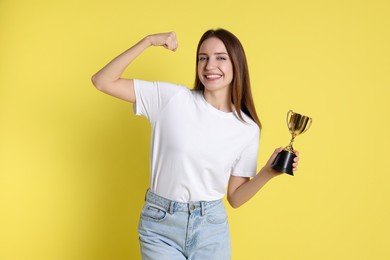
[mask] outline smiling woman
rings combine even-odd
[[[268,181],[280,174],[271,168],[271,164],[281,149],[276,149],[264,167],[256,174],[260,129],[260,123],[253,104],[247,63],[243,48],[239,40],[231,33],[222,29],[207,31],[200,40],[197,50],[197,69],[194,90],[190,90],[184,86],[163,82],[147,82],[142,80],[121,78],[122,73],[131,62],[149,46],[162,46],[175,52],[178,45],[175,32],[149,35],[110,62],[91,78],[94,84],[99,90],[134,104],[134,114],[146,117],[152,126],[150,188],[147,193],[139,224],[139,234],[142,259],[224,259],[230,259],[231,255],[229,230],[225,208],[221,199],[226,195],[232,207],[237,208],[254,196]],[[294,167],[298,166],[296,158]]]

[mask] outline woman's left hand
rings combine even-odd
[[[294,151],[294,152],[296,156],[294,159],[293,166],[293,171],[296,171],[297,169],[299,158],[299,151],[295,150]]]
[[[278,147],[280,148],[276,148],[272,155],[271,155],[269,159],[261,171],[265,172],[265,173],[270,175],[270,177],[275,177],[280,175],[283,174],[275,170],[271,167],[276,158],[276,157],[283,149],[283,147]],[[296,171],[297,169],[299,158],[299,153],[297,150],[293,150],[296,155],[293,162],[293,171]]]

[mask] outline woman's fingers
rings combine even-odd
[[[177,38],[175,32],[170,32],[166,40],[166,45],[165,43],[166,48],[170,50],[175,51],[177,50],[178,46]]]
[[[149,37],[151,45],[156,46],[163,46],[163,47],[172,51],[176,51],[178,47],[178,44],[176,34],[175,32],[169,32],[165,33],[161,33],[150,35]]]
[[[293,166],[292,164],[293,168],[293,171],[296,171],[297,170],[298,162],[300,158],[299,157],[299,151],[295,150],[294,151],[294,152],[296,156],[293,161]]]

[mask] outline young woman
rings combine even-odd
[[[237,208],[254,196],[268,181],[279,174],[270,167],[281,148],[277,148],[263,168],[256,175],[259,137],[261,124],[256,113],[251,93],[247,62],[243,48],[239,40],[231,33],[223,29],[206,31],[201,38],[197,50],[197,67],[194,91],[179,85],[163,82],[148,82],[140,80],[121,78],[122,73],[135,58],[150,46],[162,46],[169,50],[176,51],[178,43],[174,32],[149,35],[110,62],[92,77],[93,84],[100,90],[108,94],[133,103],[135,114],[145,116],[152,124],[152,139],[150,165],[150,188],[147,192],[139,224],[139,235],[142,259],[164,260],[187,259],[198,259],[227,260],[231,255],[229,231],[226,213],[222,200],[225,194],[231,206]],[[298,157],[293,166],[296,171]]]

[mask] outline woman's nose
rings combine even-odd
[[[211,59],[210,58],[207,62],[206,67],[207,71],[208,70],[215,68],[215,62]]]

